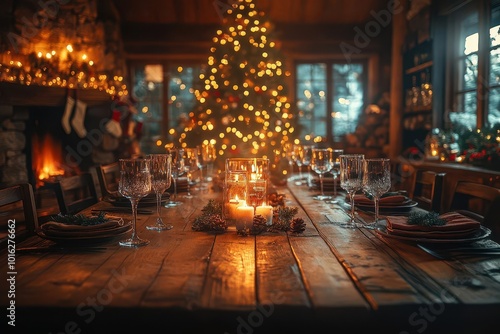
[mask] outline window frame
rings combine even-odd
[[[360,115],[368,104],[373,94],[369,90],[370,88],[368,83],[371,63],[369,58],[358,58],[348,61],[343,57],[319,58],[312,57],[310,58],[301,58],[295,59],[293,68],[294,76],[293,80],[294,96],[298,97],[297,76],[297,69],[298,65],[307,64],[325,64],[326,70],[326,87],[325,91],[326,95],[326,142],[334,145],[342,143],[342,140],[336,142],[333,133],[333,117],[331,116],[333,111],[333,64],[345,64],[349,65],[354,64],[361,64],[363,67],[362,79],[363,95],[363,106]],[[306,134],[301,134],[302,136]]]
[[[499,85],[490,85],[489,79],[490,71],[490,50],[495,49],[490,46],[490,30],[492,10],[491,0],[473,0],[448,15],[446,27],[447,32],[446,37],[448,41],[445,53],[447,61],[446,70],[446,89],[445,104],[446,116],[444,121],[445,128],[452,128],[450,113],[457,111],[455,106],[457,101],[457,95],[472,92],[476,92],[476,128],[484,128],[490,125],[488,121],[489,105],[489,89]],[[471,89],[459,88],[457,83],[463,80],[463,73],[458,68],[458,61],[467,58],[462,53],[462,49],[465,36],[462,36],[462,32],[458,28],[463,19],[475,14],[478,15],[478,30],[479,36],[477,56],[478,56],[477,75],[477,81],[475,89]]]

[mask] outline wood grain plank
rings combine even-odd
[[[172,250],[164,259],[161,269],[146,293],[141,304],[142,306],[151,307],[180,307],[188,309],[195,309],[201,306],[201,299],[208,263],[215,239],[214,235],[202,232],[188,232],[181,235],[177,234],[175,241],[175,246]]]
[[[285,305],[302,306],[307,308],[311,308],[311,305],[308,294],[304,286],[299,266],[295,259],[290,247],[286,233],[280,233],[280,235],[259,235],[256,239],[257,290],[258,300],[260,304]]]
[[[242,237],[237,236],[235,231],[224,234],[217,235],[211,256],[207,273],[202,299],[202,306],[208,308],[220,309],[243,310],[255,309],[256,304],[255,267],[255,240],[254,236]]]

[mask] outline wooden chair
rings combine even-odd
[[[494,236],[500,237],[500,189],[491,186],[469,181],[458,181],[456,184],[450,206],[449,211],[458,210],[465,210],[471,213],[473,217],[480,221],[486,226],[492,230]]]
[[[418,203],[420,207],[428,211],[434,211],[439,213],[441,209],[442,196],[445,173],[437,173],[432,171],[420,170],[415,170],[412,189],[409,195],[412,199]]]
[[[33,189],[30,183],[25,183],[1,189],[0,190],[0,213],[1,221],[5,222],[7,226],[0,233],[0,248],[6,247],[9,233],[12,223],[15,224],[16,233],[15,234],[15,241],[18,242],[33,234],[38,227],[38,221]]]
[[[114,196],[114,197],[118,195],[118,188],[120,173],[119,166],[118,162],[109,164],[96,166],[95,170],[97,175],[99,185],[101,194],[101,198],[104,198],[108,196]]]
[[[74,214],[84,209],[85,209],[98,202],[98,197],[93,177],[90,173],[82,173],[82,174],[69,177],[60,180],[55,187],[55,191],[60,211],[63,214]]]

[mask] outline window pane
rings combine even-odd
[[[477,86],[477,73],[478,55],[476,54],[472,54],[467,56],[464,60],[464,78],[463,87],[461,87],[461,90],[464,90],[474,88]]]
[[[138,66],[134,67],[133,74],[133,92],[138,100],[137,106],[139,113],[135,116],[137,120],[143,122],[142,132],[141,149],[144,153],[151,153],[152,143],[162,135],[161,130],[163,91],[163,65],[149,64],[148,65]]]
[[[297,87],[297,104],[299,111],[299,122],[303,127],[302,135],[309,134],[313,136],[326,136],[326,79],[326,65],[323,63],[315,64],[299,64],[297,67]]]
[[[500,48],[497,48],[490,51],[490,84],[493,85],[499,85],[500,83]]]
[[[456,99],[457,97],[456,106],[457,104],[456,112],[450,113],[450,119],[455,129],[456,128],[463,126],[471,130],[476,128],[476,122],[477,118],[476,114],[477,106],[476,96],[476,92],[469,92],[462,94],[457,94]]]
[[[348,133],[354,132],[356,128],[358,119],[364,103],[363,99],[364,95],[363,84],[363,64],[333,64],[333,110],[332,114],[333,120],[333,136],[336,141],[342,136]]]
[[[488,118],[488,123],[492,125],[496,124],[500,124],[500,87],[496,87],[498,88],[493,88],[490,90],[489,101],[489,106],[488,111],[489,109]]]

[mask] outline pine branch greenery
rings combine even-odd
[[[273,230],[289,231],[291,222],[294,217],[298,212],[298,207],[292,207],[280,206],[275,209],[273,213],[273,223],[270,229]]]
[[[205,231],[224,232],[227,228],[227,223],[222,214],[222,204],[212,199],[210,199],[206,205],[201,209],[202,213],[200,216],[196,217],[191,228],[196,231]]]
[[[99,212],[98,216],[87,216],[82,214],[70,215],[64,215],[60,213],[57,215],[51,217],[54,222],[63,223],[63,224],[72,225],[88,226],[93,225],[98,225],[109,221],[109,218],[105,218],[105,212]]]
[[[419,212],[411,212],[408,218],[408,224],[412,225],[416,225],[429,227],[434,226],[442,226],[446,224],[446,220],[442,218],[440,218],[438,213],[434,212],[429,212],[425,213]]]

